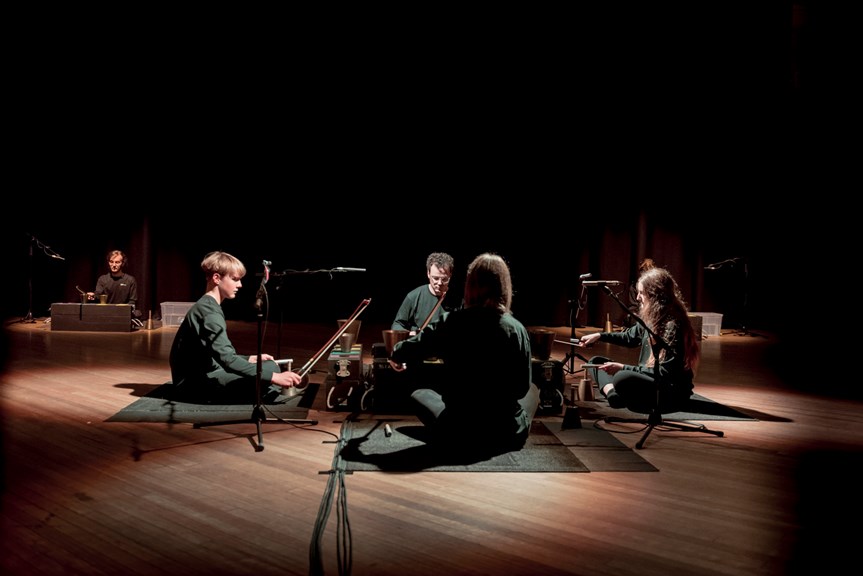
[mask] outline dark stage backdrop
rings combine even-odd
[[[776,211],[765,212],[754,196],[784,192],[799,180],[777,144],[797,143],[797,123],[779,103],[789,81],[787,10],[761,9],[745,15],[699,7],[668,15],[654,8],[621,11],[586,5],[558,36],[547,29],[548,13],[533,27],[519,13],[516,29],[468,25],[439,46],[412,30],[397,39],[365,33],[347,49],[315,50],[292,62],[289,106],[284,91],[268,83],[283,65],[281,50],[259,50],[226,73],[222,57],[195,58],[194,74],[178,49],[130,60],[97,41],[91,48],[33,42],[32,63],[22,61],[16,92],[24,121],[9,161],[17,173],[16,211],[8,210],[3,245],[10,263],[6,302],[10,314],[26,314],[31,290],[33,314],[44,318],[52,302],[76,300],[75,284],[88,289],[105,269],[105,252],[116,247],[127,252],[141,291],[141,309],[158,313],[160,302],[196,300],[203,287],[197,267],[205,252],[221,248],[242,258],[250,270],[240,297],[226,306],[228,315],[249,317],[263,258],[273,262],[273,271],[326,269],[339,266],[367,268],[367,273],[285,275],[269,286],[273,307],[288,320],[333,319],[351,313],[362,298],[372,297],[368,318],[391,319],[404,293],[424,281],[423,259],[430,250],[445,250],[457,257],[456,291],[468,261],[484,250],[499,252],[511,262],[516,287],[515,313],[529,325],[569,323],[570,301],[580,298],[579,274],[631,283],[641,258],[650,257],[673,271],[693,309],[724,313],[727,325],[775,326],[783,318],[772,279],[784,271],[782,253],[794,251]],[[606,294],[592,288],[577,324],[602,325],[607,314],[619,322],[626,317]],[[747,261],[746,283],[741,264],[706,273],[706,264],[737,257]],[[30,233],[66,259],[50,259],[38,247],[29,260]]]
[[[844,280],[839,233],[854,235],[854,212],[834,198],[848,187],[842,168],[855,166],[847,142],[834,131],[848,120],[833,91],[818,92],[853,78],[842,38],[821,26],[827,11],[811,11],[794,54],[801,90],[792,94],[791,14],[786,3],[738,11],[702,7],[625,10],[583,5],[555,31],[545,9],[534,24],[519,11],[514,25],[486,26],[488,15],[422,31],[411,26],[374,33],[351,23],[357,38],[325,30],[286,52],[282,43],[234,42],[226,53],[201,53],[199,47],[221,45],[181,35],[157,49],[133,36],[65,38],[40,20],[20,58],[12,59],[9,191],[0,246],[4,257],[3,316],[47,316],[52,302],[77,300],[75,285],[90,289],[106,267],[106,251],[124,249],[140,285],[141,309],[158,313],[160,302],[196,300],[204,286],[197,266],[206,252],[221,248],[241,258],[250,270],[239,298],[224,305],[229,318],[251,318],[263,258],[276,271],[360,267],[367,273],[281,275],[269,287],[273,311],[286,321],[333,321],[352,312],[363,298],[373,298],[363,318],[389,322],[405,292],[424,282],[424,259],[431,250],[449,251],[457,260],[454,297],[470,259],[484,250],[499,252],[513,265],[516,315],[528,325],[567,325],[572,301],[581,297],[580,274],[632,283],[641,258],[650,257],[673,272],[693,310],[723,313],[725,327],[777,331],[791,342],[814,321],[853,320],[849,302],[832,301],[833,282],[812,281],[822,277]],[[575,323],[596,326],[626,318],[606,294],[594,287]],[[65,258],[53,259],[32,243],[30,234]],[[705,265],[737,257],[736,265],[710,271]],[[792,346],[788,366],[796,366],[800,349]]]
[[[514,312],[528,325],[570,325],[571,304],[580,299],[584,305],[574,324],[602,326],[608,313],[615,324],[627,323],[626,313],[600,288],[588,288],[585,294],[578,276],[590,272],[593,278],[624,281],[619,291],[622,301],[629,303],[628,286],[636,280],[638,263],[647,256],[673,272],[692,310],[723,313],[723,328],[782,329],[789,312],[783,279],[796,255],[796,234],[785,220],[764,218],[747,201],[727,201],[712,210],[667,213],[652,209],[618,207],[605,213],[594,208],[600,201],[612,207],[622,201],[612,193],[597,193],[591,210],[562,201],[555,207],[520,201],[495,214],[463,202],[462,207],[430,213],[428,218],[411,210],[402,211],[383,201],[367,204],[313,198],[281,203],[276,194],[263,210],[237,200],[197,212],[164,205],[151,209],[123,210],[122,218],[110,207],[89,206],[79,216],[52,210],[6,228],[4,247],[8,252],[7,307],[11,316],[27,314],[32,284],[32,313],[47,318],[51,303],[77,301],[76,286],[92,290],[98,275],[107,271],[106,252],[117,247],[129,255],[128,271],[139,279],[139,308],[158,317],[161,302],[197,300],[204,288],[199,262],[209,250],[227,250],[243,260],[249,270],[237,299],[224,305],[229,318],[254,319],[253,300],[261,282],[262,260],[271,261],[272,276],[267,286],[273,320],[329,322],[350,315],[364,297],[373,299],[363,318],[389,322],[406,292],[425,281],[424,259],[430,251],[447,251],[456,258],[456,270],[449,298],[460,300],[466,265],[482,251],[498,252],[510,262],[515,286]],[[716,270],[706,270],[704,266],[732,258],[740,259]],[[364,268],[366,272],[320,272],[337,267]],[[40,244],[65,258],[50,258]]]

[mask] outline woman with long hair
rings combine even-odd
[[[660,408],[662,412],[673,411],[691,397],[694,387],[693,380],[700,358],[700,350],[695,332],[689,318],[686,305],[675,279],[665,268],[649,267],[642,271],[636,285],[639,316],[650,330],[661,339],[658,343],[639,322],[622,332],[600,332],[583,336],[580,340],[582,345],[591,345],[599,341],[632,348],[641,347],[638,365],[626,365],[597,355],[588,361],[599,366],[587,369],[612,408],[627,408],[636,412],[649,413],[657,404],[657,376]]]

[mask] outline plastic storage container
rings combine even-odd
[[[194,302],[163,302],[161,305],[162,326],[179,326],[184,319],[187,312],[194,304]]]

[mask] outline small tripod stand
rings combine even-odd
[[[702,424],[698,424],[685,421],[663,420],[662,414],[660,361],[662,349],[670,350],[669,346],[659,335],[652,331],[638,315],[632,312],[632,316],[651,337],[651,350],[655,359],[654,366],[655,401],[648,414],[648,418],[626,418],[611,416],[604,417],[602,421],[609,423],[636,423],[645,425],[645,432],[635,445],[637,449],[642,449],[647,438],[654,429],[662,426],[682,432],[699,432],[721,437],[725,436],[722,431],[714,430],[708,428]],[[604,290],[625,310],[630,311],[627,307],[613,292],[608,286],[603,286]]]

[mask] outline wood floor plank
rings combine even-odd
[[[524,473],[386,472],[332,473],[345,412],[314,408],[309,415],[318,425],[297,427],[277,422],[263,422],[264,451],[255,452],[256,428],[252,423],[196,428],[189,424],[106,422],[112,415],[171,378],[167,360],[176,327],[127,333],[51,332],[49,324],[6,324],[11,355],[0,380],[3,434],[2,570],[4,574],[256,574],[306,574],[317,557],[327,574],[337,573],[347,559],[337,554],[343,530],[349,529],[351,572],[358,574],[436,574],[761,575],[800,573],[816,557],[825,567],[838,560],[814,555],[822,542],[818,535],[834,518],[823,506],[834,505],[836,514],[860,510],[859,498],[840,472],[859,461],[863,439],[863,412],[859,400],[833,397],[787,384],[773,370],[770,359],[779,343],[771,337],[718,336],[703,340],[696,392],[757,418],[752,421],[708,421],[724,438],[654,429],[639,454],[659,472]],[[302,364],[320,349],[335,327],[311,323],[284,331],[282,349]],[[254,323],[229,323],[237,347],[252,353],[256,347]],[[360,335],[366,363],[383,327],[368,325]],[[325,395],[326,359],[320,360],[314,378]],[[632,449],[642,434],[638,433],[614,435]],[[845,490],[844,501],[829,492],[830,482]],[[265,344],[275,350],[277,333],[270,329]],[[561,415],[542,416],[549,426],[560,425]],[[562,359],[569,347],[555,346],[552,358]],[[592,353],[609,355],[615,351],[598,346]],[[569,327],[551,327],[566,339]],[[580,377],[566,376],[567,388]]]

